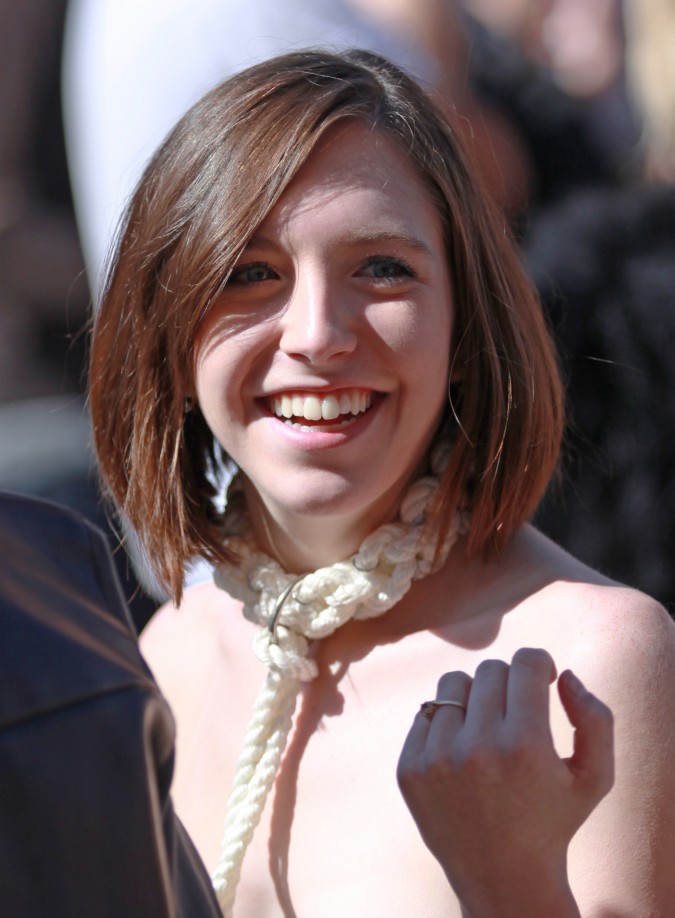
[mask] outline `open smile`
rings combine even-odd
[[[278,393],[266,400],[266,405],[272,414],[290,426],[308,429],[319,427],[323,429],[335,429],[349,425],[359,416],[368,411],[372,405],[375,393],[365,389],[347,389],[334,393],[313,393],[293,391]]]

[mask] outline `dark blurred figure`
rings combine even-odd
[[[92,916],[99,918],[214,918],[220,914],[206,870],[174,812],[170,794],[174,757],[174,720],[142,658],[103,535],[77,516],[57,506],[0,491],[0,774],[0,914],[25,918]]]
[[[536,520],[543,530],[589,564],[616,579],[649,592],[675,612],[675,362],[675,187],[656,186],[608,193],[600,191],[578,194],[534,223],[528,245],[529,265],[549,312],[560,344],[568,387],[570,419],[563,486],[551,494]]]
[[[118,544],[106,522],[90,460],[88,423],[84,403],[85,326],[89,300],[73,213],[64,146],[60,97],[61,48],[67,0],[4,0],[0,4],[0,486],[48,498],[76,509],[108,531],[111,548]],[[136,623],[142,626],[156,603],[139,592],[123,551],[115,554],[127,596],[137,595],[131,604]]]
[[[526,225],[528,218],[581,188],[618,187],[634,173],[636,148],[639,138],[639,121],[626,89],[624,66],[624,28],[620,0],[492,0],[462,0],[472,41],[468,77],[478,97],[505,116],[518,133],[529,162],[528,207],[521,215],[521,229]]]
[[[532,221],[525,244],[530,269],[551,316],[561,347],[568,382],[571,422],[562,488],[552,492],[537,518],[541,528],[588,563],[615,578],[649,592],[675,612],[675,371],[673,361],[675,338],[675,55],[675,5],[669,0],[626,0],[624,7],[628,88],[642,119],[642,177],[624,189],[587,191],[567,198]]]
[[[4,0],[0,5],[0,400],[80,390],[82,353],[72,335],[82,326],[89,296],[82,275],[82,261],[72,213],[64,148],[59,91],[60,52],[66,0]]]

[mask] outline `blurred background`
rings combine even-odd
[[[90,447],[90,433],[85,404],[87,328],[91,300],[73,209],[64,136],[61,93],[62,56],[67,0],[0,0],[0,488],[43,497],[76,509],[108,532],[123,585],[138,624],[145,622],[157,604],[139,588],[128,559],[112,529],[98,490]]]
[[[675,398],[673,394],[675,326],[675,0],[287,0],[285,4],[235,0],[0,0],[0,487],[45,497],[78,509],[109,533],[123,584],[140,628],[158,601],[140,587],[101,501],[92,464],[86,406],[86,323],[99,289],[109,236],[146,159],[176,118],[207,88],[234,70],[272,53],[316,43],[375,48],[403,64],[433,89],[466,140],[495,204],[515,233],[558,340],[569,393],[569,429],[559,481],[551,490],[536,520],[542,529],[583,560],[616,579],[649,592],[675,612]]]

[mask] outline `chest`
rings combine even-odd
[[[235,918],[339,916],[459,916],[459,906],[440,868],[424,845],[396,785],[396,767],[402,744],[421,701],[434,697],[438,678],[448,670],[461,669],[473,674],[479,661],[489,655],[508,659],[522,642],[522,635],[503,629],[497,639],[480,646],[455,643],[426,632],[371,648],[362,655],[351,653],[348,640],[319,657],[321,677],[301,690],[291,733],[280,770],[245,859],[235,905]],[[253,664],[248,646],[237,661],[215,672],[200,700],[198,717],[178,727],[177,773],[174,788],[177,808],[209,869],[217,862],[230,785],[256,695],[265,678],[265,667]]]
[[[435,694],[435,667],[442,667],[442,660],[427,659],[427,666],[408,665],[403,673],[384,665],[375,654],[345,670],[341,664],[331,665],[325,677],[300,691],[294,722],[282,765],[244,861],[235,907],[236,918],[288,915],[302,916],[387,915],[395,918],[413,915],[459,915],[458,907],[442,871],[424,845],[399,793],[396,781],[396,767],[400,750],[420,701]],[[179,722],[175,805],[210,870],[217,861],[229,790],[246,723],[264,675],[261,669],[257,678],[224,679],[217,693],[205,699],[201,727],[194,727],[190,743]]]
[[[303,698],[284,762],[242,875],[241,903],[255,900],[246,890],[267,885],[268,915],[326,916],[367,915],[409,916],[413,914],[451,915],[453,897],[440,868],[424,846],[398,791],[395,774],[399,751],[409,724],[409,705],[402,705],[395,691],[390,698],[365,697],[347,688],[335,701],[330,714],[319,714],[324,706]]]

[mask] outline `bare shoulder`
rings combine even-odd
[[[200,674],[207,674],[226,654],[229,641],[236,640],[237,626],[241,619],[240,604],[209,582],[191,586],[185,592],[180,606],[168,603],[158,609],[142,633],[140,641],[141,650],[163,691],[172,702],[178,693],[200,681]]]
[[[201,583],[187,589],[179,606],[169,601],[160,607],[147,624],[141,635],[141,647],[148,658],[160,657],[166,652],[171,652],[174,645],[181,645],[185,641],[192,643],[204,638],[205,634],[213,629],[216,618],[216,592],[211,583]],[[225,596],[225,602],[230,598]]]
[[[617,584],[598,585],[578,583],[558,585],[556,602],[572,605],[573,610],[562,614],[563,621],[567,620],[574,630],[570,635],[570,663],[584,669],[592,683],[592,688],[612,706],[624,712],[632,711],[646,723],[666,725],[669,718],[675,717],[675,624],[666,611],[657,601],[636,590]]]
[[[509,564],[515,579],[536,584],[526,591],[504,623],[505,630],[513,630],[513,640],[545,647],[551,652],[559,668],[572,667],[598,694],[609,693],[613,701],[639,689],[646,692],[656,679],[675,688],[675,624],[666,611],[657,601],[639,591],[611,580],[583,564],[530,527],[520,535]]]
[[[553,574],[547,587],[541,591],[540,601],[552,607],[565,628],[570,628],[569,640],[584,653],[604,652],[615,662],[617,653],[626,663],[626,659],[645,662],[648,658],[668,662],[675,652],[675,624],[661,604],[638,590],[612,580],[586,566],[546,539],[543,546],[540,541],[543,537],[538,535],[539,550],[547,553]]]
[[[637,590],[609,578],[580,561],[531,527],[526,527],[520,536],[516,552],[518,570],[532,565],[542,573],[542,589],[533,592],[533,600],[549,603],[554,602],[558,613],[567,609],[570,616],[587,617],[589,625],[597,625],[603,632],[607,626],[620,626],[618,637],[635,630],[648,640],[651,634],[671,633],[673,621],[660,603]]]

